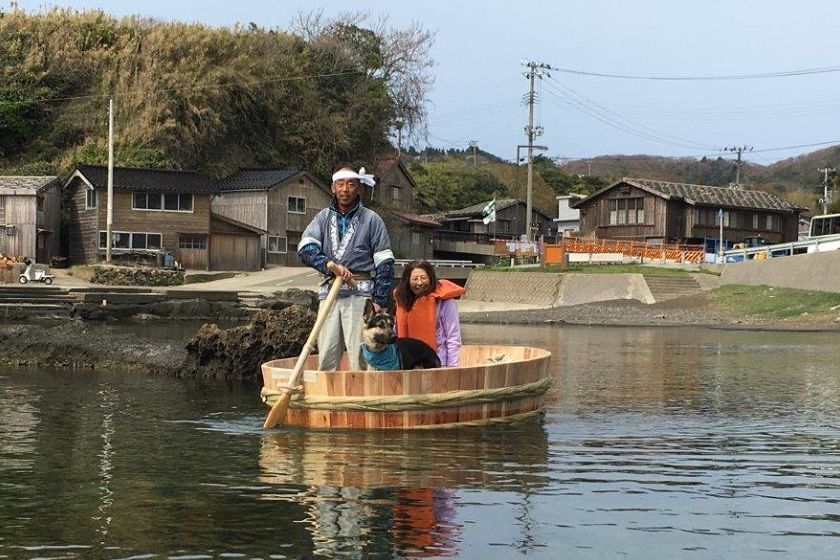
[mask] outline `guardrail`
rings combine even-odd
[[[450,260],[445,259],[441,260],[427,260],[434,268],[443,267],[474,268],[481,268],[486,265],[483,263],[476,263],[469,260]],[[415,259],[395,259],[395,265],[401,266],[405,266],[412,262]]]
[[[737,249],[733,249],[723,252],[724,261],[726,262],[727,257],[743,257],[739,260],[746,260],[759,254],[763,254],[770,258],[810,252],[820,252],[820,245],[826,246],[831,243],[831,250],[836,249],[838,244],[840,244],[840,233],[839,235],[823,236],[813,239],[775,244],[756,247]],[[814,250],[809,251],[810,247]]]

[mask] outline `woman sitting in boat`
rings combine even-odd
[[[456,367],[460,365],[461,331],[455,299],[461,297],[465,292],[464,288],[446,279],[437,279],[433,266],[428,261],[418,260],[410,263],[405,267],[400,281],[394,292],[396,307],[396,324],[398,336],[419,339],[437,351],[443,367]]]

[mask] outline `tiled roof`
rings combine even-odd
[[[465,208],[443,212],[442,214],[437,214],[429,215],[432,217],[439,217],[439,219],[447,219],[467,217],[476,218],[480,218],[485,207],[490,200],[485,201]],[[496,212],[498,212],[512,206],[520,205],[525,205],[525,202],[517,199],[498,199],[495,203]],[[554,217],[534,206],[533,210],[548,218]]]
[[[442,225],[437,221],[428,216],[421,215],[411,212],[392,209],[388,209],[387,212],[397,217],[414,224],[431,227],[439,227]]]
[[[490,201],[488,200],[483,202],[460,209],[443,212],[443,218],[445,218],[480,216],[483,210]],[[516,205],[519,201],[515,199],[498,199],[495,204],[495,208],[497,212],[506,208]]]
[[[119,167],[114,167],[114,188],[190,193],[210,193],[215,191],[212,181],[197,171],[188,171]],[[78,165],[77,170],[96,188],[107,188],[107,167],[94,165]]]
[[[296,175],[303,172],[300,168],[240,168],[231,175],[217,182],[217,189],[221,191],[240,191],[245,190],[262,191],[266,191]]]
[[[719,207],[730,207],[756,209],[793,211],[801,208],[776,195],[762,191],[742,190],[725,187],[720,187],[630,178],[626,178],[621,181],[667,198],[683,199],[690,205],[703,205]]]
[[[0,176],[0,190],[19,191],[29,191],[33,194],[57,180],[56,176]]]

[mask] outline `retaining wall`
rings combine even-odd
[[[766,260],[753,260],[740,263],[730,263],[725,265],[721,277],[721,284],[769,285],[775,287],[834,292],[840,292],[840,250],[826,252],[779,257]]]
[[[654,303],[654,299],[642,274],[577,274],[522,272],[499,272],[475,270],[470,275],[466,284],[466,299],[480,301],[539,305],[549,307],[568,306],[594,302],[621,299],[635,299],[644,303]]]

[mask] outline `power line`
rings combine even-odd
[[[605,73],[553,67],[553,70],[570,74],[618,79],[669,81],[713,81],[763,79],[840,72],[840,66],[796,70],[755,74],[731,75],[689,76],[667,76],[645,75],[636,75]]]
[[[549,84],[549,94],[553,95],[562,101],[576,106],[583,112],[612,127],[623,131],[629,134],[641,137],[658,143],[686,148],[705,150],[716,152],[713,146],[702,144],[692,141],[668,135],[651,128],[629,120],[599,105],[556,80]]]

